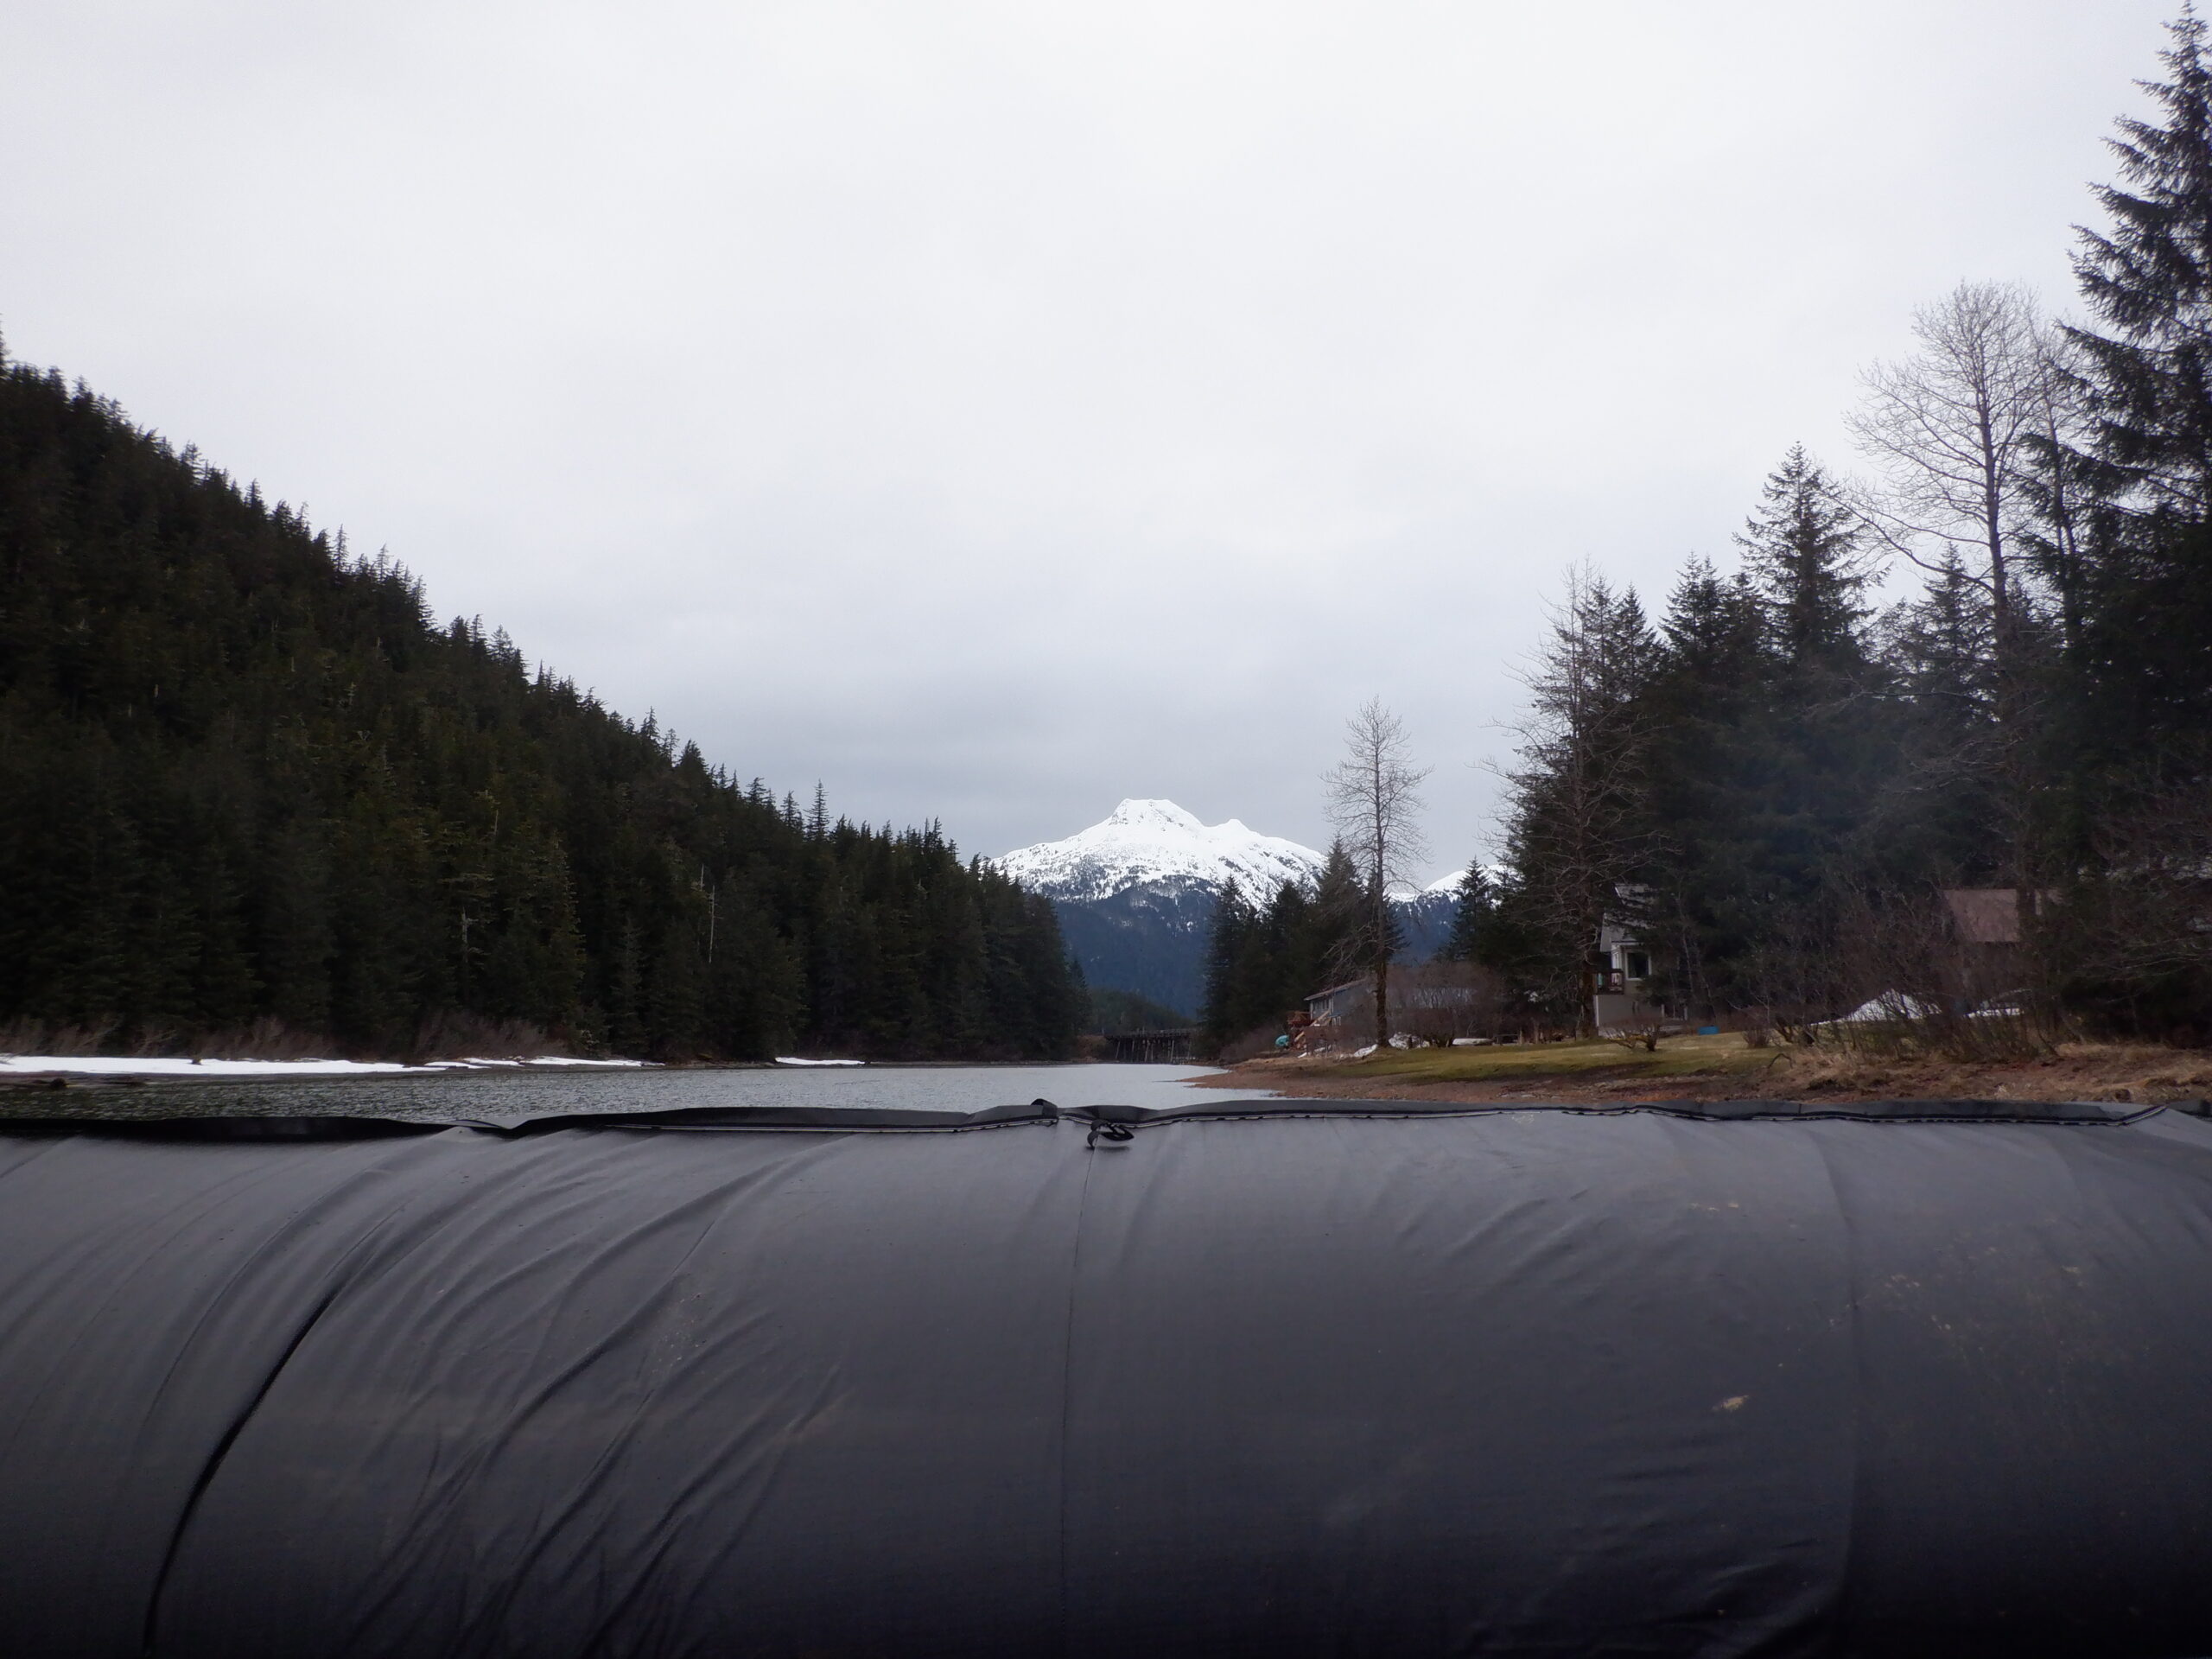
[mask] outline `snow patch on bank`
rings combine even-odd
[[[56,1073],[86,1076],[282,1077],[419,1074],[496,1068],[641,1068],[650,1063],[629,1059],[505,1058],[479,1058],[415,1065],[339,1060],[251,1060],[204,1058],[73,1056],[0,1055],[0,1075]]]

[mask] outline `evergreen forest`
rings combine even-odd
[[[1085,1025],[1085,1031],[1103,1036],[1177,1028],[1185,1024],[1188,1017],[1173,1008],[1131,991],[1093,986],[1089,992],[1089,1017]]]
[[[1357,924],[1364,883],[1344,845],[1332,845],[1320,877],[1313,885],[1286,881],[1267,896],[1246,895],[1232,880],[1217,901],[1208,939],[1201,1026],[1206,1043],[1216,1052],[1246,1033],[1279,1029],[1286,1011],[1298,1009],[1309,994],[1360,971],[1368,965]]]
[[[873,1057],[1052,1058],[1069,1052],[1088,1006],[1048,903],[958,852],[937,830],[858,826],[730,776],[648,721],[633,724],[472,620],[434,621],[419,583],[393,563],[358,558],[297,512],[130,424],[110,401],[0,357],[0,1027],[18,1050],[60,1042],[116,1052],[342,1052],[364,1057],[556,1051],[659,1058],[758,1058],[795,1051]]]

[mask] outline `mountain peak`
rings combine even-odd
[[[1127,828],[1157,827],[1190,832],[1203,832],[1205,828],[1196,817],[1170,800],[1147,798],[1124,798],[1099,828],[1119,826]]]
[[[1285,881],[1317,877],[1325,861],[1322,855],[1292,841],[1256,834],[1235,818],[1211,827],[1171,800],[1128,798],[1106,819],[1066,838],[1014,851],[995,861],[999,868],[1035,890],[1058,899],[1097,899],[1137,887],[1158,884],[1217,891],[1233,878],[1246,893],[1263,899]]]
[[[1194,1010],[1204,998],[1205,945],[1218,894],[1232,879],[1247,899],[1264,906],[1285,880],[1317,882],[1325,866],[1325,855],[1294,842],[1258,834],[1235,818],[1211,826],[1171,800],[1135,798],[1122,800],[1105,819],[1062,840],[1021,849],[993,861],[1001,870],[1053,902],[1067,942],[1093,987],[1133,991],[1179,1010]],[[1452,906],[1446,887],[1456,876],[1426,893],[1395,893],[1408,935],[1408,960],[1426,958],[1448,932]]]

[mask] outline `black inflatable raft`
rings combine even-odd
[[[1821,1112],[1761,1103],[1597,1112],[1276,1102],[1170,1111],[674,1115],[476,1128],[315,1120],[0,1123],[0,1650],[12,1656],[972,1656],[1667,1655],[2183,1656],[2212,1653],[2212,1124],[2174,1110],[1922,1103]]]

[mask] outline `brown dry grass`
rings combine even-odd
[[[1394,1052],[1360,1061],[1303,1057],[1254,1060],[1201,1081],[1224,1090],[1269,1090],[1294,1096],[1486,1103],[1517,1099],[1588,1103],[1729,1098],[1875,1099],[1995,1098],[2159,1102],[2200,1099],[2212,1094],[2212,1051],[2110,1043],[2066,1043],[2043,1057],[2005,1061],[1956,1062],[1924,1058],[1900,1059],[1800,1047],[1748,1048],[1739,1035],[1669,1039],[1652,1056],[1599,1042]]]
[[[2037,1058],[2004,1062],[1952,1062],[1923,1059],[1896,1060],[1822,1051],[1793,1051],[1787,1073],[1788,1097],[1884,1098],[2014,1098],[2047,1100],[2110,1100],[2152,1103],[2203,1099],[2212,1090],[2212,1052],[2145,1045],[2075,1042],[2059,1044],[2055,1053]]]

